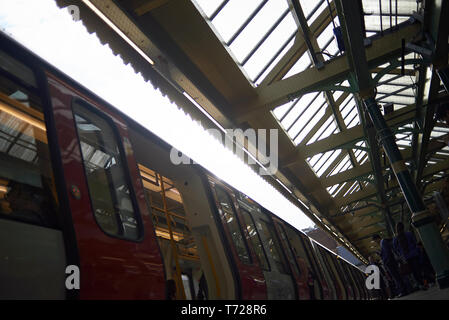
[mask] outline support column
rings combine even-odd
[[[396,144],[395,137],[387,125],[373,96],[364,99],[365,106],[380,137],[382,144],[390,162],[406,201],[412,213],[412,225],[416,228],[433,267],[436,273],[436,279],[441,289],[449,287],[449,251],[442,239],[433,217],[427,209],[421,196],[407,168],[399,150]]]

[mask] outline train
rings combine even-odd
[[[0,33],[0,299],[110,299],[245,300],[296,299],[300,300],[369,299],[370,295],[365,285],[366,276],[362,271],[296,229],[248,197],[198,165],[174,165],[170,160],[171,146],[83,86],[61,72],[7,35]],[[79,270],[72,274],[67,270]]]

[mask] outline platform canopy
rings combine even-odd
[[[376,100],[393,132],[404,159],[426,202],[433,207],[433,192],[442,191],[449,166],[449,148],[443,139],[449,135],[448,125],[434,120],[435,109],[449,99],[436,72],[436,66],[448,64],[448,28],[449,7],[445,1],[385,0],[354,1],[353,10],[361,22],[361,29],[347,28],[355,17],[344,15],[340,0],[143,0],[56,0],[59,6],[77,5],[81,9],[80,17],[90,31],[94,32],[118,54],[170,97],[180,92],[189,96],[216,121],[212,121],[193,105],[179,105],[206,127],[214,127],[217,123],[224,128],[279,129],[279,169],[276,175],[264,177],[340,243],[364,260],[377,249],[371,239],[372,235],[391,236],[391,225],[400,220],[409,221],[410,213],[391,167],[358,94],[361,87],[353,68],[362,64],[370,73],[377,91]],[[362,34],[366,61],[348,54],[345,45],[352,34]],[[111,24],[122,31],[133,47],[114,31]],[[174,87],[161,85],[160,78],[168,80]]]

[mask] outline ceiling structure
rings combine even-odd
[[[397,145],[426,201],[432,202],[432,192],[442,189],[449,165],[449,148],[443,141],[449,134],[449,128],[445,123],[433,121],[436,105],[449,99],[433,66],[448,64],[448,27],[443,17],[449,14],[449,6],[442,1],[388,0],[372,0],[354,1],[354,12],[362,17],[362,30],[346,30],[349,17],[344,16],[339,2],[328,0],[161,0],[56,0],[61,7],[73,4],[80,6],[83,23],[137,71],[159,88],[206,128],[220,126],[230,128],[279,129],[279,169],[275,176],[265,176],[266,180],[301,208],[313,221],[364,261],[374,250],[371,235],[378,233],[389,235],[389,223],[410,217],[407,206],[387,158],[357,93],[359,86],[354,70],[358,57],[350,57],[343,48],[345,34],[358,33],[363,35],[367,66],[377,89],[376,99],[396,138]],[[334,31],[343,33],[341,44],[337,42]],[[110,25],[121,30],[125,36],[119,36]],[[183,95],[189,97],[191,104],[182,100]]]

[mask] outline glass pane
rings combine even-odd
[[[230,197],[227,192],[220,187],[216,186],[215,189],[218,201],[220,204],[221,210],[219,210],[220,215],[227,225],[239,257],[243,263],[250,264],[251,262],[247,247],[246,246],[235,211],[235,210]]]
[[[77,129],[80,141],[81,148],[88,185],[95,217],[101,228],[108,234],[122,236],[129,239],[138,239],[139,233],[135,213],[130,194],[130,189],[114,132],[106,120],[77,103],[75,103],[73,107]]]
[[[266,221],[260,220],[261,224],[261,228],[264,233],[266,242],[264,246],[268,250],[274,261],[279,271],[279,272],[287,274],[290,273],[287,264],[283,255],[282,256],[282,251],[279,243],[275,233],[274,226]]]
[[[58,226],[57,220],[58,204],[46,132],[44,117],[38,96],[28,91],[6,77],[0,77],[0,217],[13,219],[46,227],[54,228]]]
[[[269,270],[269,264],[258,232],[251,215],[247,210],[241,208],[241,212],[243,216],[249,236],[252,244],[261,266],[265,270]]]
[[[282,240],[287,247],[285,251],[286,253],[286,255],[290,263],[290,266],[295,269],[297,274],[299,275],[302,273],[301,272],[294,257],[291,247],[283,226],[280,226],[279,231],[280,229],[280,236]]]

